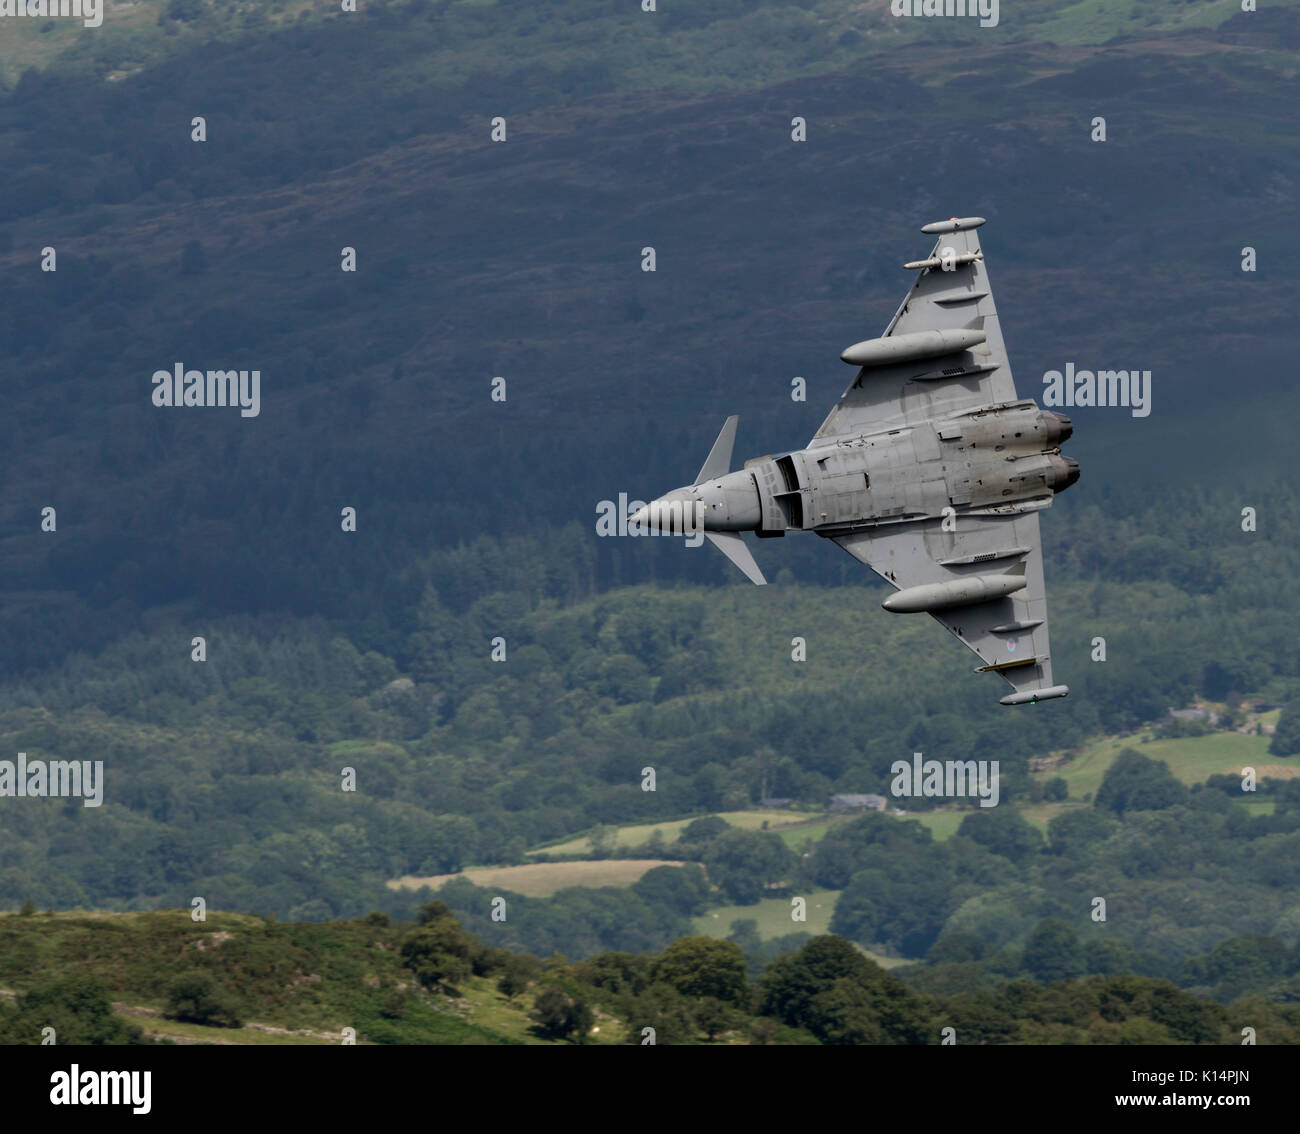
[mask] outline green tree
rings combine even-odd
[[[806,1029],[824,1042],[849,1043],[870,1032],[880,1038],[873,1041],[894,1044],[923,1044],[930,1041],[931,1024],[924,1002],[900,981],[862,955],[846,938],[830,935],[816,937],[796,953],[779,958],[765,971],[759,982],[758,999],[760,1013]]]
[[[732,829],[722,834],[710,844],[702,857],[710,878],[728,899],[736,904],[749,905],[760,901],[767,885],[784,881],[794,872],[797,861],[782,839],[775,834]]]
[[[1139,964],[1139,955],[1130,942],[1118,939],[1092,939],[1083,948],[1083,968],[1085,972],[1099,974],[1118,974],[1134,972]]]
[[[993,853],[1019,863],[1042,848],[1044,840],[1040,832],[1017,811],[1006,808],[975,809],[964,817],[956,834],[972,839]]]
[[[954,932],[943,935],[932,945],[926,955],[926,959],[930,964],[949,963],[957,963],[981,960],[985,954],[987,946],[985,939],[977,934],[966,932]]]
[[[852,978],[841,978],[812,999],[816,1033],[825,1044],[842,1045],[878,1045],[888,1042],[882,1022],[876,1010],[875,1000],[868,989]]]
[[[537,966],[521,955],[512,955],[505,963],[496,988],[510,1000],[526,991],[536,975]]]
[[[140,1028],[128,1024],[114,1013],[109,994],[103,982],[92,976],[78,975],[59,978],[36,987],[19,997],[17,1011],[11,1014],[0,1014],[0,1043],[19,1045],[41,1045],[46,1037],[45,1028],[54,1028],[54,1042],[58,1045],[118,1045],[147,1043]]]
[[[627,952],[606,952],[574,965],[575,974],[581,982],[618,994],[638,994],[650,983],[653,958],[646,955]]]
[[[534,1006],[530,1014],[539,1033],[546,1038],[559,1039],[571,1039],[576,1043],[581,1044],[587,1041],[593,1022],[593,1014],[584,1001],[570,996],[559,987],[548,986],[538,992],[534,1000]]]
[[[749,991],[745,976],[745,962],[742,950],[735,942],[704,936],[693,936],[679,939],[669,946],[656,962],[653,971],[654,979],[669,984],[688,997],[711,997],[729,1004],[747,1003]]]
[[[695,1018],[697,1025],[704,1033],[710,1043],[723,1033],[741,1027],[747,1018],[732,1005],[713,997],[705,997],[695,1008]]]
[[[454,919],[454,912],[446,902],[439,900],[434,900],[420,906],[417,912],[417,920],[420,925],[427,925],[445,919]]]
[[[234,995],[219,986],[210,974],[199,971],[184,974],[174,980],[168,988],[165,1013],[170,1019],[210,1026],[233,1028],[242,1027],[241,1013]]]
[[[1131,749],[1122,750],[1108,769],[1098,790],[1094,802],[1095,807],[1121,814],[1127,811],[1156,810],[1167,808],[1186,801],[1187,790],[1169,771],[1166,762],[1152,760]]]
[[[1205,959],[1205,970],[1208,981],[1217,986],[1217,993],[1224,1000],[1233,999],[1250,992],[1262,992],[1275,977],[1282,975],[1287,963],[1288,949],[1279,938],[1254,935],[1233,937],[1217,945]]]
[[[696,1035],[696,1025],[692,1004],[670,985],[662,983],[649,984],[637,994],[626,997],[621,1005],[621,1015],[625,1025],[624,1042],[630,1045],[643,1045],[650,1041],[644,1029],[653,1028],[653,1045],[679,1045],[693,1042]]]
[[[1042,983],[1068,979],[1083,974],[1083,958],[1075,930],[1066,922],[1057,918],[1047,918],[1040,922],[1031,934],[1025,946],[1023,963],[1026,970]]]
[[[630,889],[648,902],[660,905],[684,916],[695,916],[704,912],[708,905],[710,890],[705,872],[694,863],[681,866],[669,866],[655,867],[645,873]]]
[[[449,916],[438,916],[424,923],[421,928],[411,931],[402,940],[400,952],[403,962],[427,989],[441,984],[445,991],[452,992],[456,984],[470,976],[477,943]],[[431,907],[424,907],[421,912],[422,920],[425,911]],[[441,906],[440,902],[429,905]]]
[[[1281,713],[1269,746],[1269,754],[1285,757],[1300,753],[1300,702],[1293,702],[1285,707]]]
[[[1016,1021],[1010,1014],[998,1010],[992,1003],[987,993],[974,994],[961,994],[947,998],[943,1005],[942,1020],[945,1025],[955,1028],[957,1043],[964,1045],[978,1045],[1012,1043],[1017,1039]]]
[[[855,873],[870,868],[889,869],[890,864],[902,851],[929,848],[933,843],[931,832],[919,822],[911,820],[901,821],[895,817],[879,813],[868,813],[848,823],[835,826],[816,844],[811,862],[811,870],[814,880],[820,885],[830,889],[843,889]]]
[[[687,843],[708,843],[726,831],[731,830],[731,825],[725,820],[718,816],[707,816],[693,820],[684,827],[678,837],[680,842]]]
[[[1077,809],[1067,811],[1051,820],[1048,826],[1051,853],[1074,858],[1107,839],[1119,826],[1113,817],[1095,809]]]
[[[1046,782],[1043,787],[1043,798],[1048,801],[1057,802],[1066,800],[1069,795],[1069,786],[1064,777],[1056,776]]]

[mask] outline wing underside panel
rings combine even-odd
[[[998,673],[1018,694],[1055,688],[1052,676],[1045,591],[1037,512],[1000,515],[968,515],[960,517],[956,531],[945,532],[937,517],[834,538],[844,549],[900,589],[953,580],[972,575],[1006,574],[1023,562],[1026,584],[1022,590],[996,600],[931,611],[931,615],[981,659],[980,669]]]
[[[934,420],[984,405],[1016,400],[1015,387],[983,258],[963,259],[983,255],[975,228],[940,235],[929,257],[953,265],[949,271],[940,266],[923,268],[881,338],[938,330],[982,330],[984,343],[945,355],[890,365],[863,367],[820,427],[812,440],[850,436]]]

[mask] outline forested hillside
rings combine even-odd
[[[528,848],[604,824],[634,823],[756,804],[765,789],[818,809],[833,792],[889,791],[891,763],[918,750],[936,759],[998,759],[1006,823],[1025,825],[1012,808],[1035,800],[1029,760],[1080,751],[1099,733],[1125,733],[1197,698],[1290,700],[1299,677],[1289,527],[1274,540],[1242,532],[1240,549],[1204,559],[1190,580],[1173,555],[1165,577],[1102,585],[1066,562],[1053,580],[1054,656],[1075,691],[1063,703],[1012,714],[996,703],[997,679],[978,675],[936,624],[886,615],[872,587],[636,588],[578,600],[580,532],[555,537],[553,561],[498,555],[490,543],[436,559],[391,651],[367,649],[324,621],[244,616],[197,626],[170,610],[97,656],[73,655],[56,672],[6,687],[0,721],[4,747],[36,759],[104,760],[105,806],[5,799],[4,902],[60,906],[185,906],[199,894],[215,908],[260,911],[294,919],[356,916],[375,906],[403,916],[414,899],[387,889],[386,879],[522,861]],[[1233,932],[1269,933],[1300,899],[1300,879],[1285,874],[1293,813],[1251,817],[1214,792],[1158,798],[1147,806],[1166,813],[1149,833],[1140,814],[1076,829],[1077,816],[1057,820],[1072,855],[1057,859],[1057,823],[1009,858],[989,858],[977,885],[956,862],[981,862],[973,849],[910,844],[905,825],[886,819],[916,861],[878,900],[911,913],[897,926],[879,909],[863,914],[860,886],[840,902],[837,925],[859,940],[919,958],[945,927],[969,923],[990,945],[1022,941],[1036,921],[1085,902],[1102,879],[1126,893],[1125,941],[1174,962],[1208,951]],[[603,891],[524,903],[503,940],[541,952],[660,947],[682,932],[701,898],[647,904],[633,892]],[[762,883],[840,889],[877,861],[826,867],[831,836],[805,861],[778,860]],[[446,899],[487,924],[487,890]],[[1152,547],[1176,544],[1189,516],[1173,517],[1164,536],[1153,513]],[[1183,839],[1206,860],[1194,883],[1184,877]],[[206,634],[206,661],[193,661],[190,632]],[[1240,629],[1226,646],[1220,630],[1226,610]],[[808,660],[792,661],[793,637],[805,639]],[[593,900],[610,907],[607,917],[582,913]],[[655,791],[643,790],[645,768],[655,769]],[[1106,639],[1106,660],[1094,661],[1096,638]],[[1284,492],[1270,509],[1292,508]]]
[[[1022,979],[980,996],[917,993],[834,936],[820,936],[749,978],[737,944],[688,935],[651,954],[606,953],[576,964],[493,948],[465,932],[438,902],[403,924],[376,913],[350,922],[286,926],[269,919],[223,915],[198,925],[179,912],[90,919],[36,914],[0,917],[0,981],[13,987],[0,988],[0,1043],[37,1045],[52,1027],[59,1045],[167,1043],[252,1044],[522,1044],[939,1044],[943,1029],[954,1029],[958,1044],[1061,1043],[1217,1044],[1235,1042],[1243,1025],[1254,1028],[1262,1044],[1300,1043],[1300,1009],[1244,998],[1223,1007],[1180,991],[1165,981],[1133,976],[1062,980],[1046,988]]]
[[[1153,416],[1080,408],[1071,449],[1085,469],[1078,508],[1099,507],[1080,552],[1109,577],[1147,510],[1183,510],[1187,493],[1218,492],[1234,514],[1268,488],[1251,469],[1288,440],[1291,283],[1300,152],[1275,89],[1295,8],[1229,18],[1224,4],[1171,5],[1179,22],[1222,15],[1224,28],[1070,49],[1047,42],[973,67],[967,42],[947,46],[941,20],[912,51],[854,49],[828,74],[794,60],[779,85],[732,90],[707,50],[734,33],[750,56],[776,7],[671,33],[682,12],[647,14],[634,42],[661,35],[671,63],[633,97],[614,63],[607,83],[554,71],[550,54],[523,70],[497,47],[536,21],[592,35],[584,55],[607,60],[622,20],[521,5],[368,5],[366,14],[297,21],[200,42],[190,35],[216,8],[181,4],[162,58],[110,83],[93,67],[30,69],[1,103],[0,337],[8,411],[0,424],[2,673],[17,677],[138,629],[142,610],[187,601],[198,619],[258,611],[320,616],[388,654],[428,581],[421,569],[486,533],[512,561],[556,560],[546,549],[567,524],[584,534],[550,589],[592,591],[656,579],[725,580],[723,564],[625,540],[591,540],[598,501],[655,495],[693,475],[725,414],[743,414],[738,457],[801,446],[849,379],[838,351],[884,326],[909,281],[898,265],[925,251],[918,225],[957,212],[988,215],[985,248],[1021,394],[1041,395],[1040,375],[1067,362],[1153,369]],[[161,409],[150,403],[152,373],[176,365],[259,370],[261,412]],[[812,540],[763,551],[804,582],[838,582],[852,573]],[[1170,535],[1198,558],[1234,544],[1217,520]],[[478,62],[468,76],[430,61],[430,42]],[[1141,542],[1129,572],[1146,570],[1159,549]],[[358,509],[354,538],[339,533],[343,507]],[[1259,271],[1241,272],[1242,246],[1257,247]],[[1105,144],[1090,140],[1096,114],[1111,124]],[[807,120],[809,142],[791,142],[793,116]],[[507,142],[491,142],[491,118],[506,117]],[[692,67],[712,75],[706,90],[685,81]],[[794,376],[807,380],[807,401],[790,400]],[[355,248],[357,272],[340,271],[343,248]],[[193,116],[206,118],[206,142],[191,140]],[[657,249],[657,271],[641,271],[643,248]],[[44,507],[56,509],[57,531],[41,530]],[[45,247],[56,249],[57,271],[41,271]],[[492,400],[492,378],[505,379],[506,401]]]

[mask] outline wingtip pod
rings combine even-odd
[[[954,217],[948,220],[929,223],[923,226],[920,231],[925,234],[944,234],[977,228],[987,223],[984,217],[974,217],[958,218]]]
[[[1044,688],[1020,691],[1007,695],[999,699],[1002,705],[1013,706],[1035,703],[1044,700],[1064,697],[1068,695],[1069,689],[1068,685],[1057,685]]]

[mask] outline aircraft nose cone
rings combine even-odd
[[[693,527],[696,496],[691,490],[677,489],[641,507],[628,518],[629,526],[639,524],[645,532],[654,530],[667,534],[682,534]]]

